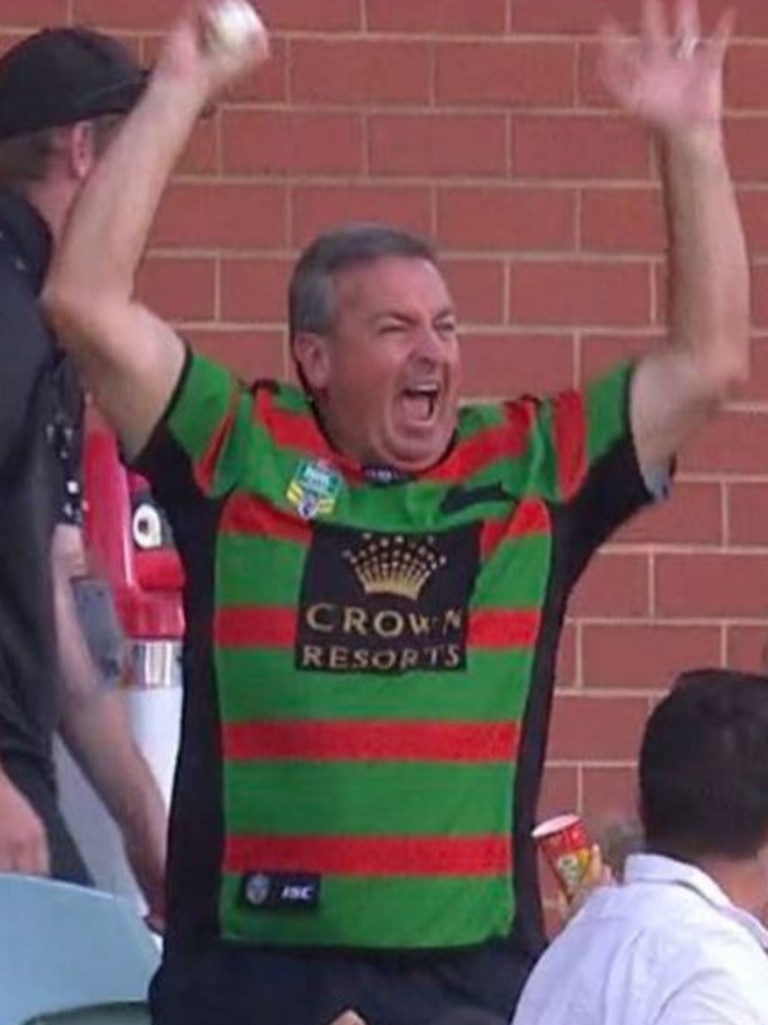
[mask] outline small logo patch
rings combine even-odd
[[[318,874],[296,873],[279,873],[260,871],[247,874],[243,877],[241,894],[243,902],[251,908],[269,910],[315,910],[319,903],[321,879]]]
[[[322,515],[329,515],[333,512],[342,484],[342,477],[331,464],[323,460],[310,461],[305,459],[299,465],[287,489],[286,496],[302,518],[309,520]]]

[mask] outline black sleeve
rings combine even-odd
[[[0,248],[0,414],[0,477],[7,476],[12,471],[30,420],[37,391],[44,385],[44,379],[52,353],[52,343],[42,319],[37,301],[13,269],[7,265],[8,255]]]

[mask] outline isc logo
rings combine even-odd
[[[285,884],[282,888],[280,894],[280,900],[295,903],[309,903],[313,901],[315,896],[315,888],[309,885]]]

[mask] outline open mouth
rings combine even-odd
[[[432,420],[436,412],[439,396],[439,385],[425,384],[405,388],[402,393],[410,417],[417,421],[426,423]]]

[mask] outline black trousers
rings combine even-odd
[[[55,782],[51,774],[34,760],[22,757],[7,756],[3,761],[3,770],[11,781],[26,798],[45,826],[49,847],[51,863],[51,876],[56,879],[89,886],[94,883],[61,814],[58,804]]]
[[[355,1009],[369,1025],[507,1025],[534,961],[501,944],[491,944],[468,951],[415,955],[378,954],[369,956],[337,953],[265,951],[218,943],[195,953],[166,950],[164,962],[150,989],[153,1025],[327,1025],[345,1009]]]

